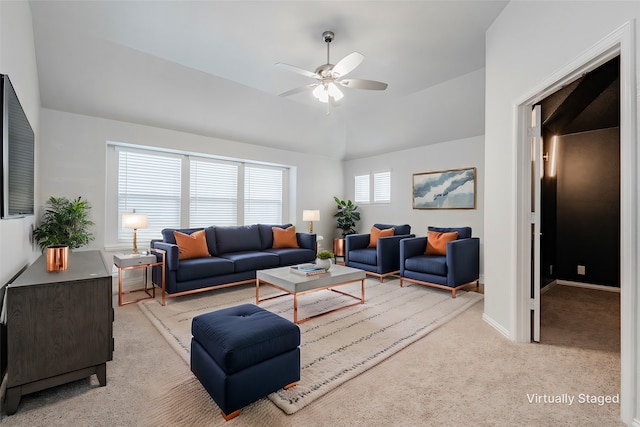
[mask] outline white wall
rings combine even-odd
[[[333,196],[341,191],[343,182],[341,161],[331,158],[284,151],[249,144],[122,122],[62,112],[57,110],[41,109],[42,144],[38,156],[41,165],[40,196],[36,201],[36,206],[42,206],[50,195],[74,198],[80,196],[87,199],[92,206],[91,217],[95,224],[92,230],[96,239],[89,248],[103,249],[107,240],[105,235],[106,225],[106,175],[115,171],[106,171],[106,142],[112,141],[174,149],[295,166],[298,186],[295,190],[294,215],[290,220],[300,231],[308,230],[308,224],[301,221],[303,209],[320,209],[321,221],[314,224],[314,231],[321,235],[328,235],[332,232],[330,219],[334,212]],[[158,181],[161,186],[162,171],[158,170]]]
[[[17,95],[35,133],[35,150],[38,151],[40,146],[39,115],[40,99],[30,7],[28,2],[13,2],[0,1],[0,73],[9,75]],[[23,218],[0,220],[0,285],[5,284],[25,266],[37,258],[39,251],[30,241],[31,231],[34,220],[33,215]],[[36,181],[39,174],[39,165],[37,160],[35,166]],[[39,190],[37,181],[35,187],[36,198]]]
[[[483,272],[482,261],[484,234],[484,136],[479,136],[454,141],[398,151],[377,156],[345,161],[344,166],[345,186],[344,190],[345,198],[354,199],[354,176],[391,170],[391,192],[392,202],[388,204],[360,204],[361,220],[358,224],[356,231],[367,234],[374,223],[407,224],[412,225],[412,233],[421,236],[426,236],[428,226],[454,227],[461,226],[468,226],[472,227],[474,237],[479,237],[481,246],[481,279]],[[417,173],[476,167],[476,209],[468,210],[421,210],[412,208],[412,174]],[[339,230],[335,230],[334,237],[339,237]]]
[[[486,38],[485,179],[485,282],[485,318],[512,339],[516,338],[516,293],[519,285],[515,259],[517,230],[516,213],[519,202],[516,198],[517,166],[516,106],[535,89],[542,90],[547,81],[628,21],[637,20],[640,16],[640,2],[562,2],[514,1],[510,2],[488,31]],[[632,414],[640,414],[637,385],[623,381],[623,421],[631,422]],[[622,360],[624,376],[637,379],[638,362],[627,357],[629,353],[623,351]],[[635,52],[622,60],[637,62],[639,44],[637,27],[635,33]],[[639,80],[637,74],[633,76],[634,88]],[[636,355],[638,350],[634,348],[629,351]],[[623,335],[623,350],[627,339]],[[636,335],[635,342],[640,342]]]
[[[398,150],[424,145],[434,144],[476,136],[484,133],[484,95],[485,69],[481,68],[388,103],[383,106],[349,118],[347,125],[347,142],[350,155],[348,159],[359,158],[368,155],[387,152],[390,140]],[[460,118],[455,124],[450,122],[453,117]]]

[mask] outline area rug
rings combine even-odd
[[[455,300],[449,292],[414,284],[406,284],[401,288],[397,279],[385,280],[382,284],[376,279],[366,279],[365,284],[365,303],[313,319],[300,325],[301,333],[301,380],[297,386],[270,394],[267,398],[288,414],[294,413],[333,389],[386,359],[453,318],[483,298],[480,293],[459,291]],[[163,307],[158,299],[137,303],[140,308],[188,365],[190,360],[191,322],[193,316],[227,307],[247,303],[255,303],[255,286],[246,285],[172,299]],[[299,296],[299,316],[306,317],[352,303],[352,299],[327,290]],[[293,297],[285,296],[260,303],[260,306],[290,320],[293,318]],[[360,282],[341,286],[339,290],[359,295]],[[266,286],[261,286],[261,297],[278,292]]]

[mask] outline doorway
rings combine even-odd
[[[615,57],[620,56],[620,189],[620,329],[621,389],[620,399],[622,419],[631,420],[635,412],[637,368],[636,364],[638,339],[635,329],[640,295],[635,286],[639,271],[638,252],[636,243],[639,211],[637,203],[638,186],[636,170],[639,162],[636,144],[636,116],[635,51],[633,22],[626,22],[559,71],[553,74],[514,103],[514,111],[517,125],[515,129],[516,152],[514,160],[516,169],[515,191],[517,198],[515,217],[516,225],[515,245],[516,249],[516,291],[513,296],[514,304],[513,328],[515,341],[530,342],[532,322],[532,309],[535,305],[530,287],[532,250],[530,243],[532,222],[531,205],[531,152],[528,132],[532,106],[547,96]]]
[[[541,192],[539,261],[541,296],[539,341],[543,343],[573,342],[583,347],[588,346],[589,331],[594,331],[592,339],[603,341],[602,345],[611,348],[614,341],[619,343],[620,237],[620,57],[616,56],[540,101],[541,129],[540,183]],[[618,313],[617,319],[607,318],[607,325],[615,339],[611,340],[594,317],[585,316],[580,309]],[[573,289],[553,289],[557,285]],[[570,300],[571,290],[576,298]],[[609,290],[615,295],[606,295]]]

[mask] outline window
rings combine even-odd
[[[246,166],[244,172],[245,177],[244,180],[245,185],[244,198],[244,224],[251,224],[260,223],[277,224],[282,224],[282,213],[283,173],[282,169],[271,169],[263,167]]]
[[[373,199],[374,203],[390,203],[391,199],[391,171],[377,173],[364,175],[355,175],[355,203],[369,203]],[[373,191],[373,198],[370,196]]]
[[[118,150],[119,165],[118,170],[118,241],[125,242],[132,242],[133,234],[131,230],[121,228],[120,222],[123,213],[128,213],[134,210],[148,215],[148,228],[137,230],[139,241],[145,241],[160,237],[160,233],[163,228],[180,226],[181,184],[181,162],[180,158],[164,155]],[[161,170],[162,178],[158,177]],[[162,184],[158,185],[161,178]]]
[[[355,192],[354,203],[370,203],[370,175],[356,175],[355,178]]]
[[[373,175],[374,185],[374,203],[390,203],[391,176],[391,172],[389,170],[388,172],[376,173]]]
[[[108,157],[109,170],[117,169],[117,173],[108,179],[108,206],[113,206],[110,216],[112,220],[107,221],[107,246],[132,242],[132,231],[121,228],[121,214],[135,210],[148,215],[148,228],[138,230],[138,241],[143,242],[161,238],[161,230],[165,228],[185,228],[206,227],[212,225],[224,226],[262,223],[281,224],[286,221],[285,214],[288,204],[287,183],[289,168],[226,160],[187,153],[166,152],[159,149],[149,149],[135,148],[124,144],[110,143],[113,149]],[[114,218],[117,209],[118,220]]]
[[[238,171],[238,165],[215,162],[207,160],[190,160],[190,195],[189,218],[189,227],[206,227],[214,224],[224,226],[237,224],[237,218],[238,204],[237,199],[238,187],[237,183]]]

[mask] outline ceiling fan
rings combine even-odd
[[[343,58],[334,65],[330,63],[330,44],[334,37],[333,31],[326,31],[321,35],[327,46],[327,63],[320,66],[313,72],[291,65],[285,63],[277,62],[276,66],[317,80],[317,82],[307,85],[295,88],[280,94],[283,97],[292,95],[304,91],[313,89],[312,94],[321,102],[328,103],[330,99],[335,102],[343,98],[343,94],[338,85],[345,87],[351,88],[371,90],[384,90],[389,86],[385,83],[371,80],[359,79],[349,79],[343,78],[349,73],[355,69],[364,59],[364,55],[358,52],[353,52]]]

